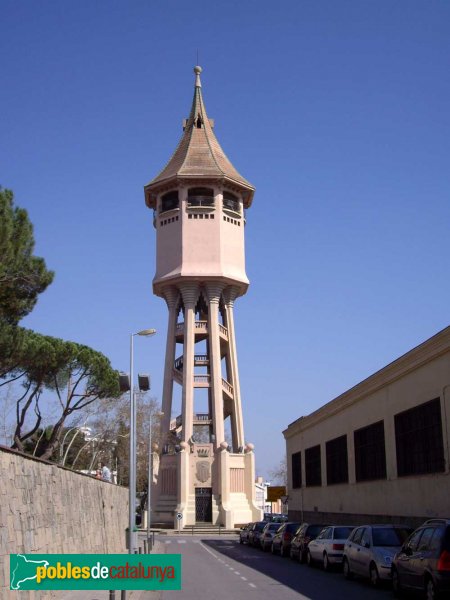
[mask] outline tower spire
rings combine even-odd
[[[154,208],[157,195],[161,187],[184,179],[188,180],[195,177],[216,179],[238,187],[241,192],[245,208],[251,205],[255,189],[235,168],[221,147],[213,131],[214,122],[207,115],[203,99],[200,75],[203,71],[200,66],[194,66],[195,80],[194,95],[189,116],[183,123],[183,134],[175,151],[162,171],[145,186],[146,203],[150,208]]]
[[[200,75],[202,71],[202,67],[200,66],[195,66],[194,68],[194,72],[196,75],[195,87],[197,87],[201,88],[201,84]]]

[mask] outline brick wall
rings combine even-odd
[[[58,597],[55,592],[9,592],[9,553],[125,553],[125,530],[128,524],[128,489],[117,486],[25,455],[0,446],[0,600],[45,600]]]

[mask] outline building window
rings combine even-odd
[[[190,188],[188,191],[188,207],[214,207],[214,193],[212,189],[206,188]]]
[[[292,474],[292,485],[294,489],[301,488],[302,484],[301,458],[301,452],[297,452],[292,454],[291,460]]]
[[[438,397],[430,401],[395,415],[395,429],[397,460],[397,476],[403,476],[441,472],[445,470],[440,400]]]
[[[305,450],[305,474],[306,486],[320,486],[322,482],[321,475],[321,452],[320,445],[315,446]]]
[[[162,196],[161,201],[161,213],[178,208],[179,206],[179,202],[178,191],[172,191]]]
[[[236,213],[240,213],[240,206],[239,199],[235,195],[228,192],[224,192],[223,195],[223,208],[226,209],[230,210]]]
[[[371,425],[354,431],[355,469],[357,482],[362,481],[381,479],[386,479],[386,461],[385,446],[384,423],[382,420]]]
[[[327,483],[328,485],[348,482],[348,464],[347,441],[347,436],[344,435],[326,442],[326,457],[327,479]]]

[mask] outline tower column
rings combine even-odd
[[[229,364],[231,372],[231,380],[230,382],[233,386],[233,412],[231,417],[234,451],[237,451],[239,447],[244,447],[244,434],[242,410],[239,377],[235,335],[234,320],[234,301],[238,294],[237,288],[233,286],[228,286],[223,294],[225,303],[225,313],[226,325],[228,330],[229,350]]]
[[[164,291],[164,295],[169,311],[167,336],[164,373],[162,407],[163,416],[161,422],[161,442],[162,446],[166,443],[170,428],[170,424],[172,408],[173,384],[173,374],[176,345],[176,335],[177,309],[179,293],[175,287],[171,286]]]
[[[220,339],[219,326],[219,305],[223,284],[217,283],[206,284],[208,299],[208,308],[209,354],[211,378],[210,383],[211,389],[213,430],[215,434],[215,438],[214,447],[217,448],[225,439],[223,405]]]
[[[187,442],[193,434],[194,387],[194,357],[195,335],[195,308],[198,297],[199,288],[197,284],[190,283],[180,285],[180,289],[183,299],[185,309],[184,322],[183,363],[182,415],[182,440]]]

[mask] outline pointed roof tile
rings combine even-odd
[[[244,204],[250,207],[255,189],[234,167],[222,149],[213,131],[213,124],[207,115],[202,96],[202,91],[200,78],[201,68],[197,65],[194,69],[196,77],[193,101],[189,117],[185,123],[183,135],[174,153],[165,167],[145,188],[149,205],[153,203],[148,198],[161,185],[168,183],[173,179],[187,178],[220,178],[241,188],[244,193]]]

